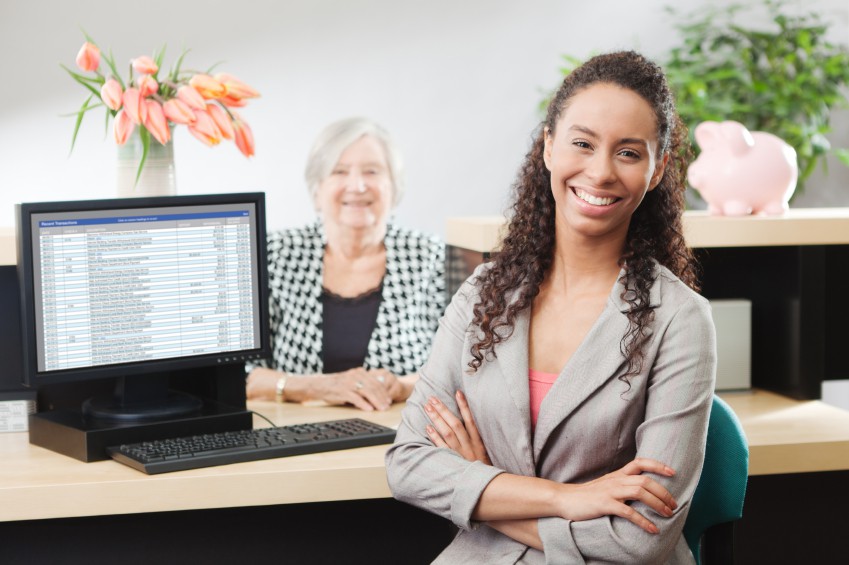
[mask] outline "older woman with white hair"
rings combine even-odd
[[[351,404],[363,410],[382,410],[410,396],[419,368],[427,358],[432,338],[445,305],[444,274],[444,246],[438,239],[392,224],[388,217],[403,195],[402,160],[385,129],[365,118],[350,118],[333,123],[320,133],[309,154],[305,175],[319,218],[308,226],[269,234],[268,249],[273,359],[249,368],[247,398],[297,402],[321,400],[331,404]]]

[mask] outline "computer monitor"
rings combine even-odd
[[[163,422],[180,422],[180,431],[198,431],[190,422],[207,420],[210,412],[203,398],[173,388],[175,381],[221,374],[223,368],[240,380],[238,386],[244,389],[244,363],[270,355],[264,194],[258,193],[229,194],[32,203],[17,205],[18,276],[20,284],[24,383],[32,387],[64,384],[66,390],[97,380],[114,379],[114,394],[86,399],[80,409],[81,423],[71,425],[93,433],[110,430],[108,442],[123,439],[132,441],[157,428],[156,436],[174,434]],[[77,417],[62,416],[63,426]]]

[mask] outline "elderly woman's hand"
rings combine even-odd
[[[285,400],[295,402],[319,400],[335,405],[350,404],[367,411],[388,409],[394,401],[405,401],[411,393],[418,376],[412,375],[399,377],[384,369],[367,370],[362,368],[355,368],[343,372],[311,375],[288,375],[285,386]],[[249,400],[271,400],[275,399],[276,383],[283,373],[265,368],[258,368],[251,372],[247,380],[247,395]]]
[[[386,410],[391,406],[393,399],[386,383],[392,381],[389,377],[392,373],[385,372],[369,371],[362,368],[355,368],[343,372],[326,374],[307,378],[314,379],[315,391],[315,396],[331,404],[342,404],[349,403],[365,411],[380,410]]]
[[[405,401],[412,393],[414,385],[418,379],[418,374],[413,374],[400,377],[385,369],[375,369],[369,371],[369,374],[374,376],[377,380],[383,384],[393,401],[398,402]]]

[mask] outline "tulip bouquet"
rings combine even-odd
[[[89,75],[76,72],[62,65],[71,77],[91,93],[77,113],[71,147],[72,151],[84,115],[92,109],[105,106],[107,129],[110,117],[114,119],[113,131],[116,144],[123,145],[138,125],[143,150],[136,177],[137,182],[143,169],[152,137],[163,146],[171,140],[171,125],[185,125],[191,134],[208,146],[217,145],[222,139],[233,140],[238,149],[247,157],[254,155],[254,141],[251,129],[235,109],[245,106],[248,100],[259,96],[258,92],[230,74],[187,71],[180,70],[186,52],[180,56],[171,70],[164,76],[160,73],[164,49],[151,56],[141,56],[131,60],[128,80],[124,82],[118,72],[111,51],[108,55],[101,52],[92,39],[86,35],[86,41],[77,54],[76,66]],[[101,60],[105,61],[107,69],[101,69]]]

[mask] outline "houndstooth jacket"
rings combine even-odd
[[[432,339],[445,306],[444,257],[444,244],[436,238],[389,224],[384,241],[386,249],[386,271],[383,282],[382,297],[364,365],[367,369],[384,368],[398,375],[413,373],[426,361]],[[321,300],[323,276],[323,259],[326,237],[321,222],[316,222],[305,227],[270,233],[268,237],[268,254],[272,359],[257,365],[298,374],[323,373],[322,348],[322,332],[323,308]]]

